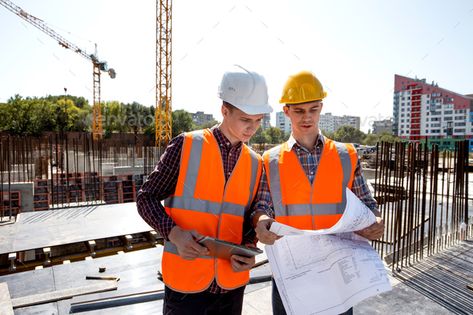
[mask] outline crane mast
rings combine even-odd
[[[171,99],[172,83],[172,0],[156,0],[156,17],[157,21],[156,36],[156,99],[155,122],[155,143],[156,147],[162,147],[170,141],[172,136],[172,104]]]
[[[101,113],[100,102],[101,102],[100,95],[100,79],[101,71],[107,72],[113,80],[116,76],[114,69],[108,67],[106,62],[99,61],[97,56],[93,54],[88,54],[83,50],[57,33],[52,29],[42,20],[28,13],[10,1],[8,0],[0,0],[0,4],[29,23],[45,33],[57,41],[59,45],[67,49],[69,49],[79,54],[93,63],[93,117],[92,126],[93,138],[96,140],[101,138],[103,134]]]

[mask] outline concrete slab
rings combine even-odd
[[[401,272],[394,277],[390,274],[390,280],[394,290],[365,300],[354,306],[354,314],[359,315],[389,314],[410,315],[419,314],[423,315],[438,314],[473,314],[473,290],[467,288],[469,283],[473,285],[473,241],[466,241],[436,255],[427,258],[408,267],[404,267]],[[264,285],[256,289],[252,286],[247,287],[245,294],[245,299],[243,311],[243,315],[272,314],[271,301],[271,286],[269,282]]]
[[[473,290],[468,289],[468,285],[473,283],[473,241],[464,241],[457,246],[405,268],[392,279],[393,291],[368,299],[353,307],[355,314],[473,314]],[[134,203],[81,207],[20,214],[16,223],[0,227],[0,253],[5,253],[72,243],[121,235],[150,231],[151,229],[139,216]],[[108,298],[129,292],[139,292],[163,289],[163,283],[156,278],[161,265],[162,246],[105,257],[49,267],[0,277],[0,282],[8,283],[10,295],[14,298],[39,293],[65,289],[86,284],[85,275],[98,275],[98,267],[106,266],[106,274],[115,275],[121,278],[117,291],[94,294],[75,300],[84,301],[101,298]],[[269,278],[271,271],[268,263],[251,271],[252,280],[258,279],[258,283],[248,285],[245,291],[243,314],[271,314],[271,283],[263,280]],[[83,313],[90,314],[161,314],[162,300],[156,299],[140,303],[131,301],[127,304],[111,304],[99,309],[90,308]],[[71,299],[62,301],[17,309],[14,314],[69,314],[71,310]],[[267,258],[264,254],[257,256],[257,261],[262,261]]]
[[[7,283],[1,283],[0,281],[0,314],[5,315],[13,315],[13,308],[12,303],[9,292]]]
[[[272,314],[271,299],[271,282],[267,282],[263,283],[247,286],[245,290],[245,294],[243,307],[242,312],[243,315],[271,314]]]
[[[21,213],[14,224],[0,226],[0,254],[23,251],[33,249],[54,246],[129,234],[145,232],[154,230],[138,215],[135,202],[120,204],[93,206],[78,207],[26,213]]]
[[[161,267],[162,245],[154,248],[94,259],[54,266],[47,268],[8,275],[0,277],[0,282],[5,282],[12,287],[11,294],[12,298],[22,297],[27,295],[65,289],[78,286],[82,286],[93,281],[101,280],[86,280],[85,275],[97,275],[99,267],[103,266],[107,269],[103,274],[119,276],[118,289],[114,291],[92,294],[63,301],[16,309],[15,314],[20,315],[47,312],[54,314],[70,314],[72,300],[82,301],[108,298],[133,292],[140,292],[164,289],[163,283],[157,279],[157,272]],[[161,314],[162,300],[154,300],[143,303],[131,303],[127,305],[119,305],[100,309],[80,310],[86,314],[108,314],[112,313],[123,314]],[[264,265],[252,272],[252,277],[270,276],[270,271],[268,265]],[[256,291],[270,284],[266,282],[247,286],[249,291]],[[259,261],[265,259],[265,255],[260,255]]]

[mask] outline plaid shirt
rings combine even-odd
[[[302,146],[291,136],[288,141],[288,148],[295,152],[310,182],[313,183],[325,142],[324,138],[319,132],[314,148],[309,150]],[[363,176],[360,161],[358,160],[354,175],[353,185],[351,189],[356,196],[369,208],[370,208],[375,215],[379,215],[376,200],[372,197],[371,193]],[[257,194],[252,206],[252,217],[258,212],[263,212],[273,219],[275,216],[271,195],[264,169],[260,182]]]
[[[147,180],[142,186],[137,196],[137,207],[139,213],[146,223],[156,230],[169,242],[168,236],[171,230],[176,224],[166,212],[160,201],[174,194],[178,178],[179,173],[181,153],[185,134],[181,134],[170,141],[170,142],[155,168],[153,172],[148,176]],[[232,146],[230,142],[216,125],[211,130],[217,141],[220,148],[226,180],[228,179],[232,172],[240,155],[242,148],[242,141]],[[243,243],[256,243],[255,235],[250,222],[250,217],[251,211],[248,209],[247,213],[245,213]],[[227,291],[219,287],[214,279],[214,281],[207,291],[211,293],[225,293]]]

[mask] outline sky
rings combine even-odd
[[[329,94],[324,102],[323,114],[360,116],[362,130],[367,132],[374,120],[386,119],[392,116],[393,87],[395,74],[437,82],[439,86],[461,94],[473,94],[473,1],[411,0],[390,1],[386,0],[331,0],[239,0],[182,0],[173,2],[172,15],[172,108],[211,113],[217,120],[221,120],[220,107],[217,91],[223,73],[235,63],[266,77],[269,93],[269,101],[276,112],[283,109],[278,102],[287,76],[303,70],[313,71]],[[47,23],[49,27],[74,44],[90,53],[94,53],[96,44],[99,58],[116,70],[117,77],[113,80],[103,73],[101,83],[101,101],[137,102],[147,106],[156,105],[156,0],[12,0],[22,9]],[[0,103],[17,94],[28,97],[64,94],[64,87],[70,95],[86,97],[92,105],[92,63],[80,55],[59,46],[55,40],[0,5]],[[272,113],[272,125],[276,118]]]

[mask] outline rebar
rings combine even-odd
[[[394,144],[382,143],[377,145],[375,179],[374,177],[375,198],[378,202],[386,228],[384,236],[378,241],[373,241],[373,246],[385,260],[391,263],[392,270],[399,271],[449,247],[456,245],[460,241],[472,236],[471,213],[473,209],[468,209],[468,203],[471,199],[468,195],[468,180],[469,176],[468,141],[458,141],[453,152],[449,151],[439,152],[438,145],[432,145],[430,151],[427,144],[415,143],[398,143]]]

